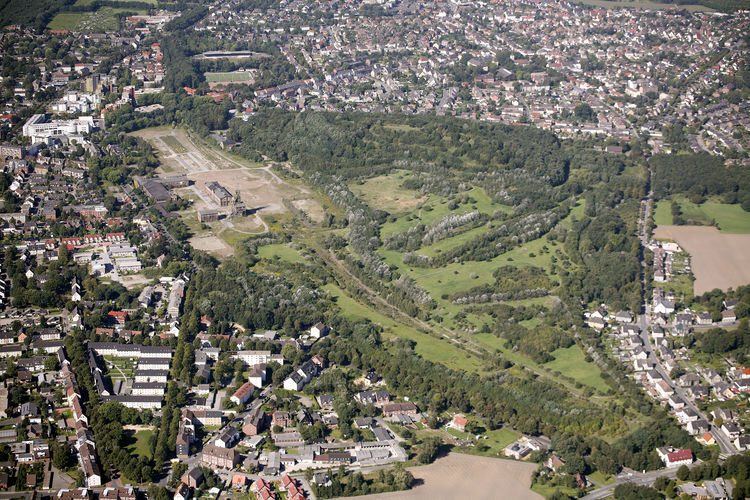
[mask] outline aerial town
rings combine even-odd
[[[628,3],[507,0],[486,2],[238,0],[199,3],[127,0],[71,3],[31,0],[38,17],[13,0],[0,13],[0,499],[319,499],[365,495],[375,498],[501,498],[487,492],[506,491],[509,498],[750,498],[750,93],[750,9]]]

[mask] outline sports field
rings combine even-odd
[[[207,82],[212,83],[250,83],[254,81],[253,73],[249,71],[235,71],[233,72],[210,72],[204,73]]]

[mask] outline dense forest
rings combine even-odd
[[[700,203],[710,196],[717,196],[725,203],[739,203],[745,211],[750,212],[750,167],[735,165],[726,167],[721,157],[710,155],[706,153],[679,155],[656,155],[650,160],[653,171],[653,184],[654,194],[657,200],[674,195],[684,195],[695,203]]]

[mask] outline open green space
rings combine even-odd
[[[388,264],[398,267],[400,271],[405,273],[412,277],[418,284],[432,295],[434,299],[439,300],[443,294],[451,294],[477,286],[494,282],[492,274],[497,268],[507,265],[521,266],[532,265],[545,269],[549,269],[553,252],[560,246],[543,237],[529,242],[522,246],[509,251],[489,261],[470,261],[459,263],[453,263],[436,269],[411,267],[402,263],[402,253],[382,249],[380,252]],[[450,241],[462,235],[444,240]]]
[[[293,263],[305,263],[304,259],[300,253],[288,244],[272,244],[259,247],[258,250],[258,256],[264,259],[270,260],[277,257],[281,260]]]
[[[437,338],[421,332],[413,328],[402,325],[394,320],[356,301],[350,297],[340,288],[333,284],[327,284],[322,288],[332,294],[343,315],[352,319],[367,319],[384,327],[384,336],[388,338],[394,338],[398,337],[416,342],[415,352],[428,360],[441,363],[451,368],[473,372],[481,372],[481,360],[469,353],[464,352],[458,347],[451,344],[447,339]]]
[[[387,211],[391,213],[403,213],[411,210],[418,204],[428,198],[414,190],[402,187],[403,181],[411,175],[406,172],[398,171],[390,174],[374,177],[362,182],[350,183],[351,191],[366,202],[371,207]]]
[[[428,195],[410,211],[394,211],[391,207],[388,211],[397,215],[381,226],[381,235],[386,236],[398,232],[403,232],[420,223],[427,226],[441,219],[450,213],[458,215],[476,211],[490,215],[499,210],[506,213],[512,212],[512,207],[493,202],[483,189],[475,187],[471,190],[460,193],[457,197],[462,198],[465,194],[468,202],[459,204],[454,210],[449,209],[450,200],[446,198],[432,194]],[[458,243],[443,243],[449,240],[444,240],[433,245],[434,248],[450,248]],[[399,182],[404,182],[395,174],[377,178],[393,182],[395,177]],[[355,184],[351,190],[359,195],[355,189],[361,186]],[[409,191],[414,196],[418,196],[417,191]],[[366,195],[362,198],[369,203]],[[453,238],[463,236],[459,235]]]
[[[151,460],[151,451],[149,443],[150,438],[154,435],[154,430],[141,430],[136,432],[130,431],[126,431],[129,443],[125,448],[130,454],[144,457]]]
[[[97,11],[91,12],[58,12],[46,27],[51,30],[62,30],[90,32],[118,31],[121,26],[115,14],[126,12],[140,14],[146,14],[145,10],[126,8],[101,7]]]
[[[556,359],[543,365],[553,371],[558,371],[564,375],[572,378],[576,381],[593,388],[602,392],[606,392],[609,388],[601,376],[600,370],[593,364],[586,361],[583,353],[577,345],[555,350],[552,354]]]
[[[750,212],[745,212],[739,204],[726,204],[713,201],[707,201],[701,204],[696,204],[679,196],[676,200],[679,204],[682,212],[682,218],[689,222],[693,221],[700,224],[709,225],[715,220],[721,233],[746,234],[750,233]],[[673,223],[671,211],[671,200],[661,200],[657,203],[654,216],[656,224],[668,225]]]

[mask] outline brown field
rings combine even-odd
[[[661,225],[656,227],[655,234],[656,238],[674,240],[691,255],[692,271],[696,278],[693,286],[695,295],[700,295],[715,288],[726,289],[750,283],[750,234],[730,234],[720,233],[715,227],[703,226],[685,226]]]
[[[451,453],[432,464],[409,469],[417,480],[424,482],[408,491],[385,493],[363,497],[347,497],[342,500],[352,500],[364,498],[371,500],[437,500],[457,498],[478,499],[498,498],[520,500],[534,500],[544,498],[530,490],[531,475],[538,465],[533,463],[527,463],[455,453]]]
[[[216,255],[221,257],[225,257],[233,254],[234,249],[220,238],[215,236],[198,236],[190,239],[189,242],[195,249],[202,250]]]

